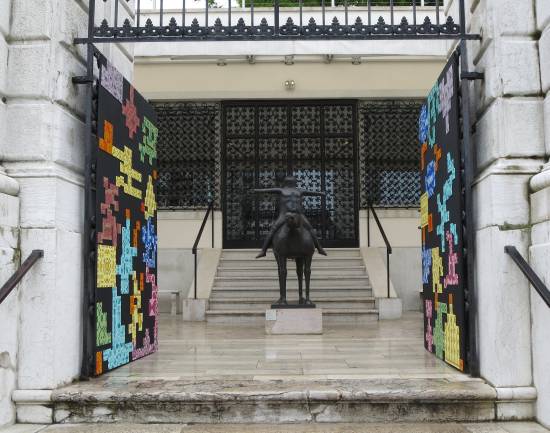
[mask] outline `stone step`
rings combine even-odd
[[[254,299],[248,298],[215,298],[210,300],[209,305],[210,310],[214,311],[233,310],[265,310],[270,308],[271,304],[278,298],[274,296],[270,298],[258,298]],[[375,309],[375,298],[357,299],[352,299],[346,298],[345,300],[321,298],[318,297],[314,299],[316,306],[325,309]],[[288,301],[294,303],[298,300],[297,296],[293,297],[287,297]]]
[[[327,249],[327,256],[323,256],[316,253],[314,256],[314,259],[324,260],[336,257],[343,258],[361,258],[360,249]],[[222,258],[233,258],[250,259],[254,260],[256,256],[259,252],[259,248],[257,249],[250,249],[228,250],[222,250]],[[272,251],[270,250],[267,254],[265,258],[274,258]],[[263,258],[257,260],[265,260]]]
[[[215,287],[212,292],[210,299],[227,298],[240,298],[255,299],[259,297],[263,297],[267,299],[277,298],[279,293],[278,286],[260,288],[256,287]],[[311,297],[316,299],[320,297],[328,297],[343,300],[349,298],[355,298],[359,296],[372,297],[372,289],[368,288],[354,287],[349,287],[343,288],[341,287],[337,289],[331,288],[311,288]],[[296,287],[289,287],[287,290],[287,295],[289,299],[297,299],[298,295],[298,291]]]
[[[248,267],[276,267],[276,260],[273,258],[268,259],[264,258],[256,260],[252,260],[249,258],[236,259],[230,258],[225,258],[222,256],[219,262],[219,267],[237,267],[241,266]],[[353,258],[341,257],[322,258],[314,257],[312,264],[312,268],[330,266],[330,267],[351,266],[364,266],[364,260],[360,257]],[[294,267],[296,263],[292,260],[287,260],[287,267]]]
[[[278,287],[278,277],[274,275],[273,276],[235,277],[214,277],[214,287],[253,287],[264,286]],[[340,276],[311,276],[311,287],[329,287],[333,288],[337,286],[348,286],[368,288],[370,283],[367,275],[353,276],[342,275]],[[297,285],[296,274],[287,276],[287,286]]]
[[[261,276],[277,277],[278,275],[277,266],[271,267],[238,267],[234,268],[218,267],[217,277],[263,277]],[[354,267],[350,266],[334,267],[324,267],[320,266],[312,269],[312,275],[321,276],[332,276],[337,277],[341,274],[367,277],[365,267]],[[295,275],[296,267],[288,268],[288,273]]]
[[[50,405],[54,411],[54,421],[66,423],[155,423],[216,424],[237,423],[241,424],[336,423],[354,422],[358,423],[457,422],[486,422],[496,420],[496,390],[480,380],[450,380],[446,378],[405,379],[301,380],[251,380],[221,379],[211,380],[146,378],[137,376],[130,383],[123,386],[107,388],[100,378],[52,391]]]
[[[376,322],[378,319],[378,310],[371,308],[323,308],[323,324],[328,325],[337,323],[356,324]],[[224,310],[210,310],[206,311],[206,316],[207,322],[214,323],[237,323],[241,324],[248,323],[253,323],[262,326],[265,322],[265,314],[266,308],[260,309],[246,309]]]

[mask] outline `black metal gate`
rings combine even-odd
[[[260,246],[277,214],[277,196],[251,193],[251,189],[278,186],[287,174],[297,176],[299,187],[311,190],[326,191],[326,197],[304,197],[304,211],[325,247],[358,247],[358,167],[356,127],[357,109],[355,100],[333,101],[268,101],[224,102],[222,108],[222,142],[223,162],[222,187],[224,248],[251,248]]]

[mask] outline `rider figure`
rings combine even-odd
[[[327,254],[320,244],[314,233],[311,225],[304,214],[302,206],[302,196],[325,196],[325,192],[320,192],[301,190],[297,188],[297,179],[293,176],[288,176],[284,179],[282,188],[254,189],[254,192],[267,193],[276,193],[280,194],[279,205],[279,215],[272,228],[269,234],[265,240],[261,251],[256,258],[264,257],[272,241],[274,235],[281,226],[285,224],[285,214],[288,212],[294,212],[300,214],[302,221],[302,225],[308,230],[319,253],[326,256]]]

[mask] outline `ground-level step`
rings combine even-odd
[[[122,387],[107,388],[100,379],[74,385],[54,391],[51,397],[55,421],[67,423],[124,422],[143,423],[228,423],[251,424],[354,422],[362,423],[407,422],[468,422],[493,421],[496,415],[495,410],[496,392],[492,387],[479,380],[452,381],[440,378],[418,379],[372,379],[299,381],[267,380],[259,381],[234,379],[197,381],[192,379],[136,378]]]
[[[210,299],[209,306],[210,310],[214,310],[218,311],[223,310],[266,310],[276,299],[276,295],[268,297],[238,298],[218,298]],[[344,300],[338,299],[322,298],[316,297],[314,301],[317,307],[325,309],[350,309],[354,308],[371,309],[375,309],[375,299],[371,297],[363,299],[359,298],[347,298]],[[290,302],[295,302],[299,297],[288,298]]]
[[[339,323],[344,324],[361,324],[374,322],[378,320],[378,310],[371,308],[323,308],[323,326]],[[213,310],[208,310],[206,313],[207,322],[212,323],[228,323],[226,324],[252,323],[263,326],[265,322],[265,314],[266,308],[251,309],[239,309],[231,310],[227,309]]]
[[[550,431],[538,424],[533,422],[467,423],[446,422],[448,423],[325,423],[321,425],[309,423],[281,424],[274,425],[258,424],[196,424],[192,425],[182,424],[124,424],[103,423],[87,425],[79,424],[65,424],[62,429],[56,425],[49,427],[42,425],[16,425],[0,430],[3,433],[126,433],[265,433],[319,433],[323,432],[338,433],[475,433],[550,433]]]

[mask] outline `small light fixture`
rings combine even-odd
[[[256,59],[254,55],[247,55],[246,57],[249,64],[254,64],[256,63]]]
[[[286,80],[284,83],[286,90],[290,91],[294,90],[295,86],[295,81],[293,80]]]
[[[352,57],[352,64],[355,65],[360,65],[361,63],[361,57],[359,56],[356,56]]]
[[[330,64],[332,63],[334,59],[334,55],[332,54],[329,54],[325,55],[325,63]]]
[[[294,63],[294,56],[292,55],[286,55],[284,59],[285,66],[286,65],[293,65]]]
[[[226,66],[227,64],[226,60],[224,59],[218,59],[217,64],[219,66]]]

